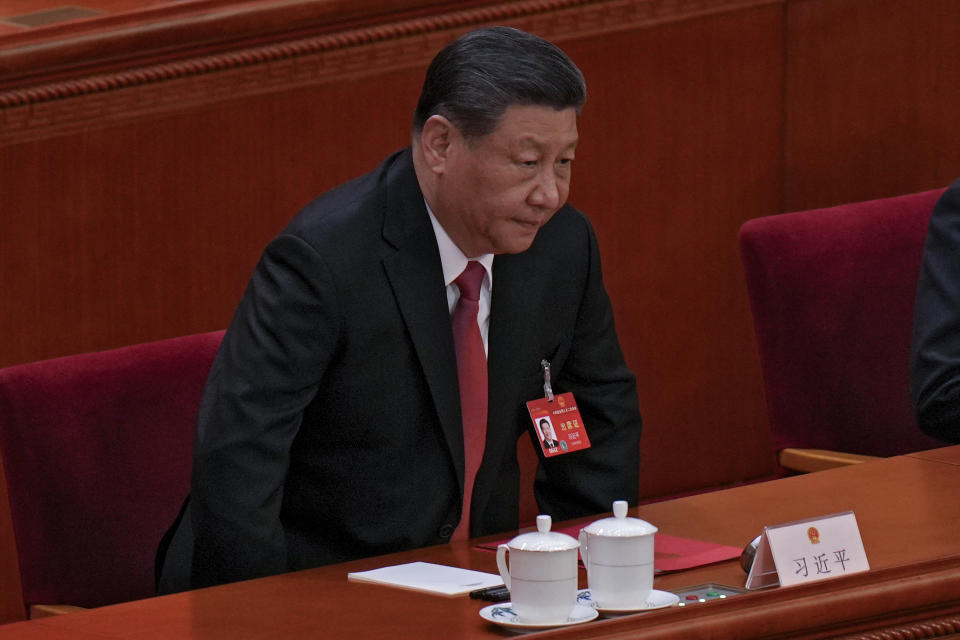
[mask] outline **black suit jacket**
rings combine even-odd
[[[960,443],[960,179],[957,179],[940,197],[932,213],[927,233],[915,307],[911,361],[911,378],[912,394],[918,423],[922,430],[931,436],[953,443]]]
[[[408,149],[389,157],[379,168],[316,199],[267,247],[231,323],[210,374],[199,416],[190,502],[165,559],[163,591],[214,584],[446,542],[461,517],[464,458],[454,344],[439,253]],[[533,430],[524,402],[543,396],[541,360],[550,360],[555,392],[574,391],[593,448],[541,461],[535,486],[539,507],[558,520],[609,510],[614,499],[637,501],[639,418],[634,377],[624,364],[602,278],[596,239],[586,218],[566,205],[542,229],[528,252],[495,257],[488,347],[489,417],[486,446],[472,501],[472,536],[517,529],[518,493],[517,438]]]

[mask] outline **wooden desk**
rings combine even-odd
[[[764,526],[854,509],[872,568],[866,573],[796,587],[769,589],[715,602],[596,621],[544,634],[552,637],[611,638],[706,638],[841,637],[874,629],[895,627],[905,629],[897,638],[932,637],[960,630],[960,537],[955,528],[960,519],[960,447],[952,447],[639,507],[630,512],[657,525],[663,533],[741,546],[754,537]],[[360,561],[0,627],[0,638],[100,639],[259,638],[359,637],[363,638],[500,637],[512,635],[483,621],[477,614],[482,604],[464,597],[451,599],[346,581],[346,572],[421,559],[496,573],[494,554],[460,543]],[[741,586],[746,578],[735,560],[657,578],[656,588],[670,590],[708,581]],[[939,619],[920,632],[917,621]]]

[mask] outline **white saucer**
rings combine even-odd
[[[635,607],[625,608],[601,608],[592,600],[589,589],[579,589],[577,599],[578,605],[588,606],[596,609],[599,613],[608,614],[633,613],[664,608],[672,606],[679,602],[679,596],[669,592],[653,589],[648,595],[644,602]]]
[[[580,624],[590,621],[598,617],[598,611],[592,607],[578,603],[575,607],[566,621],[553,623],[525,623],[520,620],[512,608],[512,603],[506,602],[487,606],[480,610],[480,616],[490,622],[513,630],[526,631],[555,628]]]

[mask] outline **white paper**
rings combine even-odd
[[[447,596],[457,596],[478,589],[503,585],[502,578],[498,575],[443,565],[423,562],[410,563],[383,567],[367,571],[348,573],[348,580],[375,583],[401,588],[427,592]]]

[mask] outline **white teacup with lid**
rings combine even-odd
[[[511,592],[511,605],[521,623],[550,624],[567,622],[577,602],[578,573],[577,552],[579,544],[574,538],[562,533],[549,531],[552,523],[550,515],[538,515],[537,520],[537,531],[519,535],[506,544],[499,544],[497,551],[497,566],[505,585]],[[509,552],[510,559],[509,571],[506,557]]]
[[[600,609],[617,610],[629,610],[642,608],[653,587],[654,561],[654,535],[657,530],[655,526],[643,520],[626,516],[628,508],[627,501],[614,501],[613,506],[614,516],[595,521],[582,529],[579,536],[581,557],[586,568],[591,598]]]

